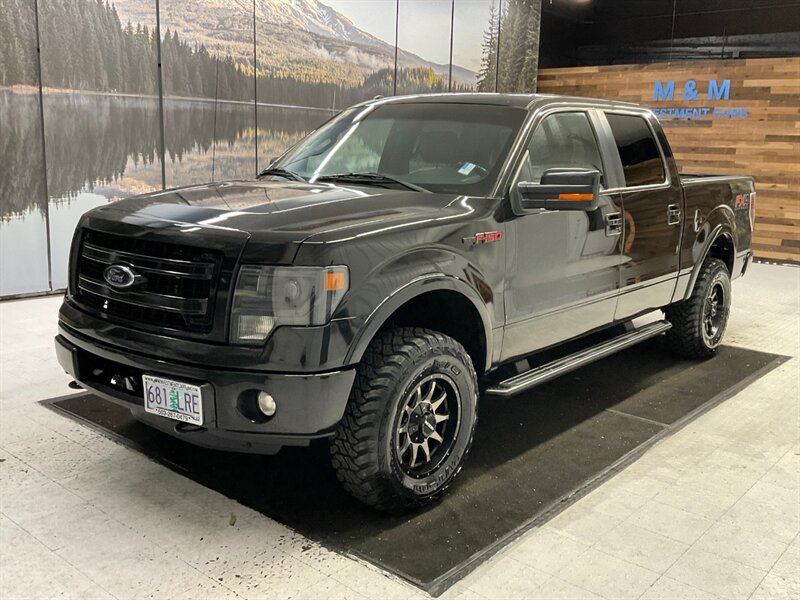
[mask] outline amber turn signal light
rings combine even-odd
[[[345,273],[340,271],[338,272],[327,272],[325,275],[324,287],[326,291],[332,291],[343,290],[346,286]]]
[[[593,198],[593,194],[589,193],[561,193],[557,196],[559,200],[575,201],[591,201]]]

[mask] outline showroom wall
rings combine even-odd
[[[631,65],[542,69],[539,76],[539,92],[611,98],[645,104],[653,109],[664,126],[681,172],[753,175],[757,187],[756,220],[753,247],[757,257],[800,264],[800,239],[797,234],[800,223],[800,57],[777,58],[710,60]]]
[[[514,92],[534,92],[540,67],[542,91],[565,91],[644,101],[656,108],[681,106],[684,83],[694,78],[704,93],[709,80],[730,81],[728,95],[712,105],[749,108],[748,118],[726,120],[663,116],[684,170],[755,173],[759,188],[756,249],[761,258],[797,262],[800,219],[797,179],[798,99],[796,61],[764,71],[761,58],[800,57],[800,0],[437,0],[145,0],[0,0],[0,298],[64,288],[68,245],[77,219],[87,209],[131,195],[172,186],[251,176],[292,143],[341,108],[377,95],[468,90]],[[673,100],[652,101],[655,83],[674,81]],[[589,65],[599,67],[589,71],[561,70]],[[696,100],[689,107],[713,106]]]
[[[800,40],[800,0],[594,0],[585,3],[572,0],[548,0],[542,5],[539,91],[633,101],[652,107],[667,130],[680,170],[685,173],[753,174],[757,188],[754,249],[757,257],[771,261],[800,263]]]
[[[469,90],[523,91],[536,85],[540,4],[539,0],[200,0],[0,0],[0,297],[50,292],[65,287],[68,246],[77,220],[85,210],[134,194],[192,183],[252,177],[275,156],[341,108],[378,95]]]

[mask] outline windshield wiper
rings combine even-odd
[[[265,176],[277,176],[285,178],[293,181],[302,182],[306,182],[306,179],[294,172],[286,169],[280,168],[267,168],[258,174],[258,178]]]
[[[326,175],[322,175],[316,178],[316,181],[341,182],[345,182],[381,185],[385,186],[394,184],[399,185],[407,189],[419,192],[428,193],[432,192],[418,185],[376,172],[367,172],[365,173],[347,173]]]

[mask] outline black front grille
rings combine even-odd
[[[213,325],[214,306],[217,282],[223,257],[220,253],[199,248],[134,237],[128,237],[89,230],[84,232],[80,246],[75,284],[76,296],[84,305],[111,318],[138,325],[163,327],[201,333],[210,331]],[[129,267],[136,275],[136,282],[128,288],[110,286],[103,273],[111,264]]]

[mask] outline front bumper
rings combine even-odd
[[[313,439],[329,437],[343,415],[355,375],[354,368],[330,372],[293,374],[213,368],[194,363],[184,363],[136,353],[83,336],[61,323],[55,343],[59,363],[81,386],[114,403],[129,409],[136,418],[164,432],[201,446],[234,451],[270,454],[285,445],[306,445]],[[188,426],[177,421],[145,412],[141,389],[114,383],[110,379],[140,382],[143,374],[151,374],[199,385],[202,389],[204,418],[202,427]],[[264,389],[275,398],[279,409],[267,422],[256,422],[244,416],[239,409],[239,398],[243,391]]]

